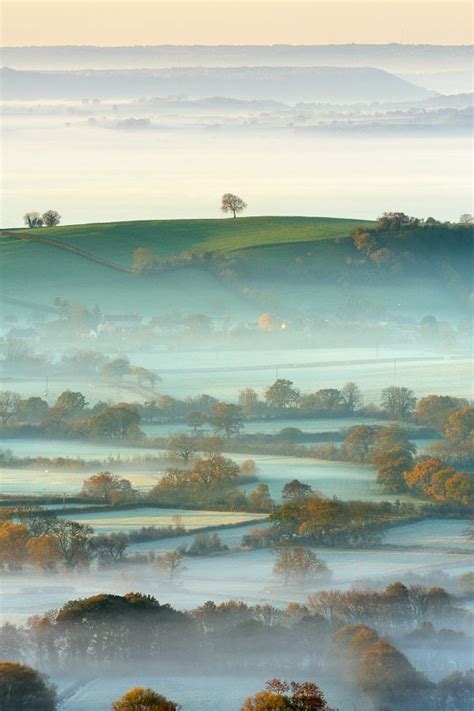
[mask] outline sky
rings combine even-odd
[[[104,46],[146,44],[314,44],[364,43],[472,44],[472,2],[452,0],[336,0],[305,2],[277,2],[270,0],[255,2],[247,0],[216,0],[212,2],[193,0],[115,2],[111,0],[92,2],[77,0],[58,0],[54,2],[12,0],[1,3],[2,25],[1,46],[94,44]]]

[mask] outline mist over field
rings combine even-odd
[[[7,47],[2,51],[2,210],[0,236],[0,710],[5,711],[125,711],[138,708],[191,711],[463,711],[472,708],[474,437],[472,374],[472,46],[394,45],[313,46]]]

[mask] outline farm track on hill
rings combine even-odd
[[[40,236],[27,234],[14,234],[8,233],[8,236],[25,241],[32,241],[41,243],[71,252],[96,263],[125,273],[134,274],[133,269],[109,260],[94,255],[75,246]]]

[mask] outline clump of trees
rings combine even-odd
[[[422,398],[418,401],[414,415],[416,420],[422,424],[431,427],[439,432],[443,432],[449,418],[454,412],[460,408],[469,405],[465,399],[450,397],[452,396],[429,395]]]
[[[430,449],[430,453],[439,456],[442,460],[451,465],[456,466],[470,472],[474,471],[474,409],[472,406],[464,405],[451,412],[448,416],[447,421],[443,429],[444,438],[441,442],[431,445]]]
[[[91,498],[95,500],[101,500],[113,505],[115,504],[129,502],[136,500],[137,494],[128,479],[121,478],[106,471],[93,475],[84,481],[82,486],[81,495],[85,498]]]
[[[293,382],[285,379],[277,379],[273,384],[266,389],[265,394],[265,399],[270,406],[276,409],[285,409],[299,401],[300,395],[299,390],[295,388]]]
[[[55,210],[48,210],[41,215],[37,212],[32,211],[28,212],[24,215],[24,222],[28,228],[53,227],[59,225],[61,220],[61,215]]]
[[[276,559],[273,568],[273,574],[281,579],[284,585],[294,584],[303,589],[307,583],[314,583],[329,578],[329,569],[326,563],[322,560],[310,549],[299,546],[292,547],[288,546],[281,546],[276,549]]]
[[[77,391],[65,390],[58,397],[51,408],[45,400],[38,397],[22,398],[18,393],[7,391],[0,391],[0,420],[4,427],[14,427],[26,424],[38,426],[41,431],[54,435],[60,434],[79,437],[105,439],[128,439],[139,440],[144,436],[139,427],[141,417],[137,406],[127,403],[119,403],[112,405],[98,403],[93,407],[89,407],[84,395]]]
[[[239,467],[231,460],[219,454],[213,454],[208,457],[201,457],[194,460],[189,470],[183,470],[175,468],[169,468],[149,494],[150,500],[174,505],[191,504],[206,506],[228,506],[232,508],[247,507],[246,495],[238,490]]]
[[[414,464],[414,455],[417,447],[409,440],[407,432],[395,424],[389,427],[380,429],[376,434],[373,440],[373,450],[371,460],[377,471],[377,482],[383,486],[385,490],[391,493],[399,493],[406,490],[404,475]]]
[[[265,689],[246,699],[239,711],[337,711],[330,708],[321,689],[314,682],[287,682],[276,678],[266,682]]]
[[[73,428],[72,431],[80,436],[96,439],[138,440],[144,436],[139,426],[140,422],[140,415],[135,406],[125,403],[118,403],[118,404],[104,407],[98,414],[77,422]]]
[[[383,408],[391,418],[403,421],[408,420],[415,408],[417,400],[412,390],[405,387],[400,387],[392,386],[383,390],[381,402]]]
[[[404,479],[409,490],[415,494],[426,497],[431,497],[440,502],[454,502],[470,508],[474,502],[474,480],[473,476],[459,471],[441,461],[439,458],[425,457],[404,474]]]
[[[238,434],[243,427],[243,415],[240,406],[223,402],[219,402],[212,405],[209,420],[216,434],[224,433],[228,439],[233,435]]]
[[[212,534],[205,532],[197,534],[194,538],[193,543],[184,551],[185,555],[192,557],[212,555],[228,551],[228,546],[222,544],[221,540],[217,533]]]
[[[310,493],[288,499],[270,515],[270,519],[281,541],[298,541],[314,545],[345,547],[371,547],[379,544],[387,525],[391,510],[390,505],[357,501],[344,502],[337,499],[325,499],[314,493]]]
[[[142,532],[138,531],[133,534],[117,533],[94,535],[91,527],[71,520],[59,519],[33,507],[18,508],[4,511],[0,527],[0,569],[12,572],[20,572],[27,566],[31,566],[46,574],[53,574],[61,570],[69,572],[85,570],[95,561],[102,567],[128,562],[125,552],[128,544],[136,540],[153,540],[173,535],[180,535],[184,530],[171,527],[160,529],[153,527],[153,531]]]

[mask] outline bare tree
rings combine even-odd
[[[241,212],[247,208],[247,205],[243,199],[236,195],[231,193],[226,193],[222,196],[221,209],[224,213],[232,212],[235,219],[237,217],[237,213]]]
[[[19,394],[12,391],[0,391],[0,419],[5,426],[9,421],[15,417],[21,398]]]
[[[44,212],[42,216],[42,221],[46,227],[52,227],[56,226],[60,223],[61,219],[61,215],[57,211],[53,210],[49,210]]]
[[[37,228],[43,226],[43,219],[38,212],[31,211],[26,213],[23,218],[26,225],[30,228]]]
[[[156,560],[155,565],[158,570],[167,574],[171,583],[184,569],[185,571],[184,560],[184,556],[180,549],[176,549],[162,554]]]
[[[352,412],[358,407],[362,404],[363,400],[360,390],[356,383],[351,381],[346,383],[341,390],[341,394],[345,405],[348,410]]]
[[[462,224],[472,224],[474,220],[473,215],[469,213],[465,213],[460,216],[459,221]]]
[[[407,420],[415,408],[417,400],[413,391],[405,387],[389,386],[382,391],[381,403],[384,410],[393,418],[401,420]]]
[[[277,558],[273,567],[273,574],[283,579],[284,585],[288,585],[291,580],[294,580],[302,589],[308,580],[314,581],[325,577],[329,575],[329,569],[325,562],[317,557],[310,549],[299,546],[293,547],[282,546],[277,552]]]

